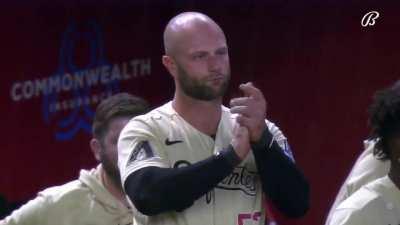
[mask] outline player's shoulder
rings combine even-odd
[[[57,186],[50,187],[43,190],[38,193],[38,198],[43,198],[47,203],[52,204],[63,204],[63,202],[68,201],[81,201],[91,195],[91,190],[88,186],[84,184],[79,180],[74,180],[67,183]]]
[[[381,205],[383,202],[382,196],[379,189],[380,189],[382,178],[375,180],[365,185],[355,192],[349,197],[340,204],[337,208],[337,210],[350,209],[360,211],[365,211],[371,209],[369,208],[374,208],[378,205]]]
[[[352,192],[352,190],[358,190],[361,186],[379,178],[384,177],[388,173],[390,166],[390,162],[384,162],[377,159],[374,157],[373,152],[375,146],[375,142],[370,140],[366,140],[368,141],[364,141],[364,145],[365,149],[362,153],[358,158],[352,169],[350,174],[347,179],[346,184],[347,188]]]
[[[164,127],[169,123],[171,119],[176,113],[173,109],[171,102],[168,102],[163,105],[154,109],[147,113],[132,118],[123,129],[120,136],[123,137],[127,134],[131,134],[132,132],[147,135],[157,130],[162,127]]]
[[[172,106],[172,102],[170,101],[163,105],[154,109],[149,112],[145,114],[139,115],[133,118],[132,118],[130,122],[137,123],[147,123],[145,124],[168,120],[177,114],[173,108]]]
[[[386,199],[385,190],[385,178],[381,178],[367,184],[359,189],[337,206],[332,215],[330,221],[329,225],[356,224],[378,224],[378,222],[383,219],[382,215],[386,215],[390,210],[391,205],[390,200]],[[389,217],[385,219],[390,219]]]
[[[333,213],[326,225],[365,225],[365,221],[363,215],[363,211],[359,208],[337,208]]]

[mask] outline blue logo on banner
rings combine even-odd
[[[116,80],[99,84],[99,70],[105,67],[110,67],[111,65],[105,58],[103,46],[102,34],[98,25],[94,22],[86,22],[84,31],[78,29],[76,24],[70,24],[64,33],[62,38],[62,42],[59,54],[59,65],[57,70],[49,79],[49,86],[55,90],[43,95],[43,101],[42,110],[44,121],[48,124],[56,124],[56,129],[55,136],[56,140],[64,141],[72,139],[81,129],[90,135],[91,131],[91,125],[94,114],[93,105],[102,99],[119,91],[119,81]],[[76,57],[77,45],[78,41],[80,43],[86,43],[89,48],[89,59],[87,65],[78,66]]]

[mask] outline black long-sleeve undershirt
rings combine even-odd
[[[155,215],[172,210],[181,211],[191,206],[193,202],[211,190],[221,181],[232,172],[237,163],[237,156],[233,149],[230,147],[217,156],[212,156],[206,159],[185,167],[179,168],[167,168],[149,167],[143,168],[129,175],[124,185],[127,194],[138,210],[145,215]],[[294,164],[283,152],[278,144],[274,141],[270,149],[265,149],[272,136],[266,128],[260,141],[252,146],[257,166],[259,172],[263,190],[282,213],[289,217],[300,217],[308,210],[309,194],[308,184],[304,177]]]
[[[272,139],[272,135],[268,130],[264,130],[262,139],[256,144],[252,144],[253,154],[254,154],[257,167],[262,183],[262,189],[269,199],[273,202],[276,207],[288,217],[293,218],[297,218],[303,216],[309,208],[309,185],[303,174],[291,160],[284,153],[278,143],[274,141],[270,147],[268,147]]]
[[[143,168],[129,175],[125,183],[125,188],[126,192],[137,209],[142,213],[146,215],[156,215],[170,210],[181,211],[191,206],[193,202],[215,187],[218,183],[232,172],[234,167],[240,162],[236,154],[231,146],[225,150],[221,151],[219,155],[214,155],[206,159],[185,167],[177,168],[169,168],[149,167]]]

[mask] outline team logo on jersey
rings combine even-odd
[[[246,195],[255,196],[257,191],[256,186],[258,176],[256,172],[250,171],[245,167],[235,167],[233,172],[224,179],[218,184],[216,188],[218,188],[228,190],[239,190],[245,193]]]
[[[127,163],[127,166],[132,163],[136,161],[139,161],[154,157],[154,152],[151,146],[148,141],[143,141],[137,144],[137,145],[132,152]]]
[[[227,190],[239,190],[250,196],[255,196],[257,191],[256,185],[258,177],[258,175],[256,172],[250,171],[245,167],[235,167],[232,173],[223,179],[216,187],[217,188]],[[179,168],[191,165],[191,163],[185,160],[179,160],[174,163],[173,168]],[[208,192],[206,196],[207,203],[209,203],[210,197],[211,199],[212,192]]]

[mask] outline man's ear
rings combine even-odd
[[[164,65],[171,75],[172,76],[175,78],[177,73],[177,67],[175,61],[172,57],[167,55],[163,55],[162,57],[162,61],[163,65]]]
[[[92,138],[90,142],[90,147],[95,158],[99,163],[100,161],[100,157],[101,145],[99,140],[95,138]]]

